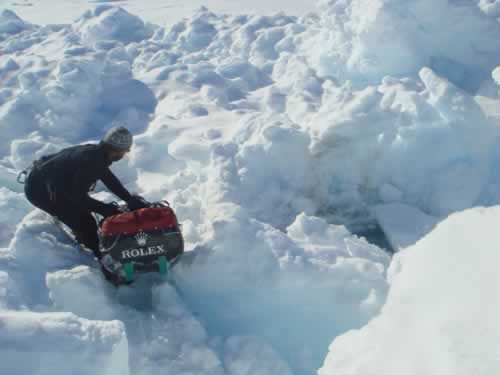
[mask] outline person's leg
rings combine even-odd
[[[60,196],[54,201],[50,200],[49,194],[46,190],[44,180],[35,176],[29,177],[25,185],[25,194],[28,200],[35,206],[53,216],[55,216],[72,230],[76,237],[97,256],[99,252],[99,244],[97,232],[97,224],[90,212],[76,205],[71,201]]]
[[[80,242],[92,251],[96,257],[100,256],[97,224],[94,218],[90,212],[67,201],[64,209],[58,210],[56,216],[73,231],[79,242]]]
[[[56,217],[73,231],[77,240],[92,251],[96,257],[100,257],[97,223],[91,213],[75,205],[71,202],[67,200],[62,200],[50,201],[48,193],[45,190],[43,183],[33,179],[32,184],[25,184],[25,194],[28,200],[35,206],[51,215]],[[106,279],[115,285],[119,285],[121,281],[118,276],[109,271],[101,265],[101,269]]]
[[[38,208],[54,216],[53,209],[53,205],[50,200],[45,188],[43,180],[39,179],[35,177],[29,177],[24,186],[25,195],[29,202]]]
[[[88,248],[93,251],[94,255],[99,258],[101,255],[99,250],[99,246],[98,229],[97,224],[93,216],[90,212],[85,212],[80,219],[80,226],[81,230],[80,235],[80,239],[84,245]]]

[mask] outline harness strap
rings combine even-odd
[[[41,157],[40,159],[36,160],[27,168],[23,170],[19,173],[17,178],[17,182],[21,184],[25,184],[32,170],[37,169],[43,168],[44,167],[48,164],[62,156],[63,153],[60,151],[58,153]]]
[[[20,172],[17,177],[17,182],[24,185],[25,184],[27,180],[29,175],[33,168],[33,163],[32,165],[25,169]]]

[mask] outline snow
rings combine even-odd
[[[28,373],[37,375],[59,373],[87,373],[98,372],[106,375],[119,373],[128,374],[127,357],[127,340],[122,323],[118,321],[90,321],[79,317],[71,313],[0,312],[0,321],[2,331],[0,338],[0,355],[3,359],[0,368],[3,373]]]
[[[22,1],[0,0],[0,7],[8,7],[16,12],[22,19],[26,19],[36,24],[67,24],[71,23],[91,7],[104,3],[122,7],[132,14],[140,14],[143,20],[164,26],[172,24],[193,13],[202,6],[206,6],[219,14],[248,14],[271,15],[284,11],[294,15],[302,15],[317,10],[313,2],[306,0],[297,0],[292,2],[285,0],[276,0],[272,2],[264,0],[255,0],[251,2],[216,0],[206,0],[202,2],[197,0],[189,0],[181,2],[160,0],[148,0],[147,2],[135,0],[122,1],[116,0],[105,1],[101,0],[74,0],[70,1],[58,0],[51,0],[49,7],[46,0],[32,0]],[[57,12],[52,10],[57,8]]]
[[[122,8],[118,8],[108,5],[101,5],[84,13],[74,24],[73,28],[75,32],[81,35],[83,41],[87,44],[91,44],[101,41],[112,40],[124,43],[137,42],[151,37],[152,31],[148,29],[144,23],[139,17],[131,15]]]
[[[416,374],[429,373],[452,374],[495,374],[498,370],[498,357],[497,353],[499,332],[496,322],[500,304],[495,290],[498,283],[497,261],[498,257],[497,245],[499,241],[497,228],[500,212],[499,207],[489,208],[475,208],[451,215],[446,221],[442,222],[427,236],[412,246],[396,255],[392,263],[389,277],[391,288],[381,314],[360,330],[353,330],[336,339],[330,347],[330,352],[319,374],[371,374],[374,370],[386,374]]]
[[[3,214],[0,218],[0,246],[6,246],[12,237],[15,231],[17,225],[31,208],[29,204],[26,200],[23,194],[17,193],[1,186],[0,191],[0,209]]]
[[[202,325],[186,308],[174,289],[167,284],[155,285],[146,282],[141,285],[140,281],[134,288],[124,287],[117,289],[105,282],[98,270],[83,265],[72,269],[56,271],[47,275],[47,286],[50,291],[50,296],[56,309],[75,311],[78,315],[93,321],[123,321],[128,338],[131,373],[151,374],[166,368],[176,373],[223,374],[222,366],[218,357],[208,345],[208,336]],[[124,364],[128,365],[127,358],[123,357]]]
[[[387,235],[393,249],[400,250],[416,243],[419,239],[423,237],[433,230],[436,224],[444,218],[442,218],[428,215],[414,207],[399,203],[378,204],[371,208],[372,212],[380,226]]]
[[[372,81],[381,79],[386,75],[407,75],[415,72],[423,66],[428,66],[442,74],[446,74],[452,82],[473,89],[478,81],[485,78],[495,66],[495,60],[498,61],[498,28],[494,17],[487,17],[477,9],[473,3],[467,4],[443,0],[433,1],[427,0],[415,2],[411,4],[400,0],[389,1],[356,0],[334,3],[328,0],[321,0],[319,6],[325,28],[313,29],[311,41],[306,47],[311,57],[311,62],[322,76],[343,74],[354,80]],[[383,45],[383,48],[376,48],[377,45]]]
[[[0,315],[0,368],[2,373],[94,373],[148,375],[166,371],[177,374],[296,374],[438,373],[442,374],[497,373],[495,317],[497,302],[494,297],[496,225],[500,200],[499,105],[500,64],[498,3],[490,1],[457,2],[421,0],[410,4],[400,1],[324,1],[313,8],[310,3],[251,2],[207,2],[208,8],[155,2],[70,2],[10,4],[0,14]],[[92,257],[78,252],[46,215],[28,204],[15,176],[35,159],[73,144],[98,141],[110,127],[125,125],[135,134],[131,155],[111,167],[128,188],[152,201],[169,200],[181,221],[187,252],[166,281],[155,275],[145,276],[132,285],[115,288],[106,282]],[[98,184],[96,198],[108,201],[116,199]]]

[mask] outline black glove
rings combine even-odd
[[[122,213],[121,212],[117,206],[113,204],[103,204],[102,208],[101,208],[99,213],[106,218],[107,217],[115,215]]]
[[[138,195],[133,195],[127,202],[128,210],[133,211],[143,208],[149,207],[150,205],[145,199]]]

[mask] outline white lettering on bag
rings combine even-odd
[[[122,259],[136,258],[136,257],[153,255],[162,254],[166,252],[164,248],[164,245],[155,245],[157,246],[152,246],[141,248],[131,249],[123,251],[122,252]]]

